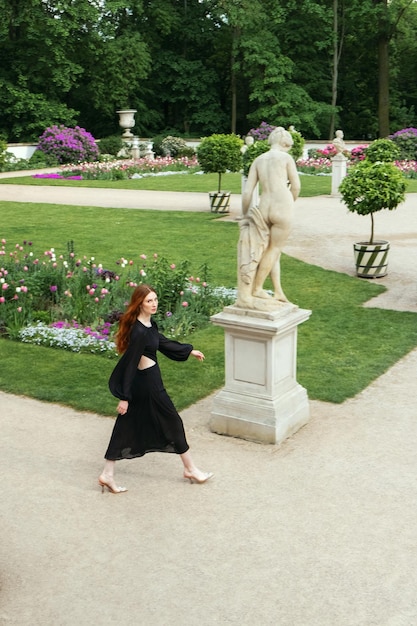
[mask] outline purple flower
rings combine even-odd
[[[51,285],[50,287],[50,291],[54,293],[55,292],[57,291],[57,286],[55,285]]]

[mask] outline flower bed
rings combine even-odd
[[[77,165],[71,165],[65,166],[60,169],[60,173],[65,177],[72,176],[80,176],[84,179],[108,179],[113,180],[128,179],[140,175],[144,176],[164,172],[190,172],[198,170],[198,163],[196,157],[189,158],[189,157],[174,158],[167,156],[165,157],[157,157],[151,160],[145,158],[135,159],[122,159],[113,161],[103,162],[84,163]]]
[[[117,327],[117,322],[138,283],[148,282],[155,288],[159,298],[159,310],[156,318],[161,329],[173,337],[183,336],[207,324],[210,316],[232,301],[233,297],[211,286],[208,281],[209,270],[206,265],[198,269],[199,276],[189,274],[189,262],[185,260],[177,265],[155,254],[148,259],[144,253],[136,259],[119,258],[111,268],[106,268],[92,257],[76,257],[73,242],[68,242],[66,254],[57,254],[53,248],[37,254],[32,243],[28,241],[9,247],[3,238],[0,247],[0,333],[10,338],[35,342],[53,341],[50,345],[67,347],[76,339],[91,351],[91,343],[98,342],[97,352],[104,352],[103,345],[110,341]],[[64,335],[70,336],[69,343],[63,340]]]

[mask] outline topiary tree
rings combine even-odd
[[[197,157],[200,165],[204,173],[218,173],[218,193],[221,193],[221,175],[227,171],[236,172],[240,170],[242,165],[241,152],[241,148],[243,144],[242,140],[235,134],[214,134],[203,139],[197,149]]]
[[[392,162],[398,159],[400,155],[400,149],[392,140],[388,139],[377,139],[368,146],[365,151],[366,160],[374,163],[378,161],[387,162]]]
[[[394,210],[405,198],[406,184],[402,172],[394,164],[380,160],[374,162],[368,158],[368,152],[367,157],[362,161],[352,166],[348,174],[341,182],[339,189],[342,199],[349,211],[362,215],[371,215],[371,231],[369,243],[374,244],[374,213],[383,209]]]

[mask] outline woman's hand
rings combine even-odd
[[[192,350],[190,354],[196,358],[200,361],[203,361],[205,358],[204,354],[201,351],[197,350]]]
[[[118,404],[117,409],[118,413],[122,415],[126,414],[126,413],[128,409],[128,401],[120,400]]]

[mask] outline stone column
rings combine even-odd
[[[221,313],[214,315],[211,319],[213,323],[223,327],[225,332],[225,386],[214,398],[210,427],[213,432],[259,442],[276,444],[281,442],[309,421],[309,404],[306,390],[296,382],[297,326],[309,318],[311,311],[301,309],[291,304],[284,304],[275,311],[267,312],[243,309],[235,306],[226,307]]]
[[[332,180],[331,195],[333,196],[340,197],[339,188],[341,182],[346,175],[347,167],[347,158],[341,153],[337,153],[332,159]]]

